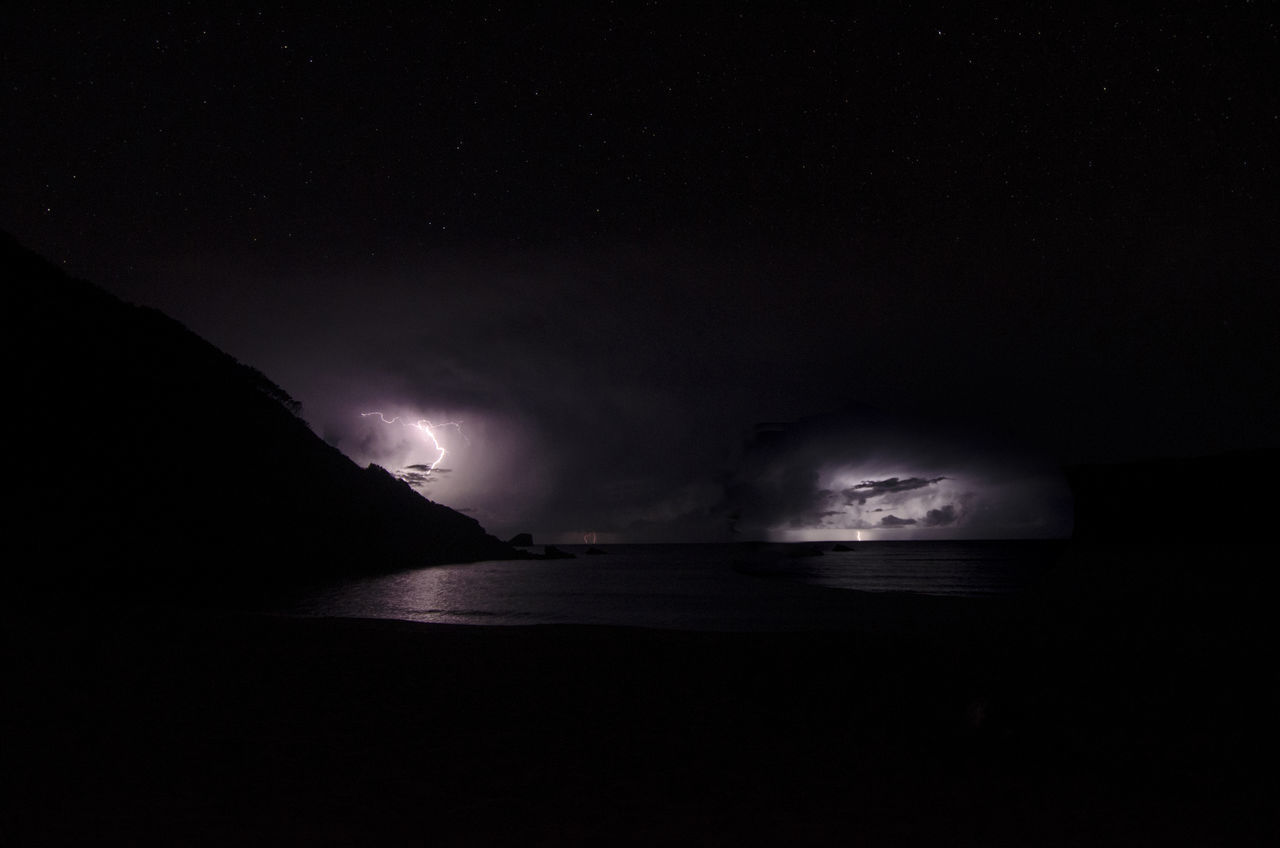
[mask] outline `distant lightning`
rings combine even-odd
[[[411,427],[425,434],[438,454],[435,460],[428,465],[426,474],[433,473],[449,453],[440,442],[435,431],[440,428],[453,427],[469,445],[470,443],[462,429],[460,421],[451,421],[435,424],[427,419],[422,419],[412,422],[405,421],[399,416],[388,419],[382,412],[373,412],[361,413],[362,418],[376,416],[385,424],[393,424],[399,422],[404,426]]]

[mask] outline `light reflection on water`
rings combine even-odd
[[[848,553],[825,550],[821,556],[798,556],[808,546],[674,545],[613,545],[605,556],[583,556],[586,546],[560,546],[580,556],[567,560],[499,561],[433,567],[386,576],[346,581],[307,597],[286,611],[306,615],[383,618],[442,623],[497,624],[571,623],[714,630],[841,628],[853,626],[865,611],[863,592],[979,597],[1010,595],[1034,583],[1061,547],[1053,542],[975,543],[865,543]]]

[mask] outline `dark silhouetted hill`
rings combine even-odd
[[[287,578],[388,571],[429,564],[514,556],[513,548],[486,534],[474,519],[426,499],[376,465],[363,470],[315,435],[297,415],[297,403],[261,373],[240,363],[158,311],[126,304],[91,283],[71,278],[6,235],[0,233],[0,265],[4,300],[5,370],[13,435],[8,442],[6,570],[9,577],[56,582],[145,575],[149,580],[197,576],[215,581],[235,573]]]

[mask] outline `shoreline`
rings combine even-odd
[[[1250,779],[1238,755],[1256,742],[1237,737],[1269,720],[1266,696],[1232,728],[1194,720],[1204,703],[1171,701],[1214,685],[1239,685],[1231,704],[1256,695],[1265,675],[1244,686],[1205,661],[1129,675],[1119,660],[1099,668],[1089,650],[1042,641],[955,640],[858,631],[717,633],[591,625],[484,626],[139,609],[55,621],[10,617],[3,628],[5,673],[12,694],[0,711],[10,740],[0,837],[13,844],[600,844],[1028,844],[1211,844],[1231,832],[1236,843],[1274,833],[1270,787]]]

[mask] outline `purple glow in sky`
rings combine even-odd
[[[1058,471],[1069,464],[1274,446],[1280,423],[1274,316],[1280,312],[1276,151],[1275,19],[1264,3],[1198,12],[1096,15],[1064,6],[999,17],[917,9],[829,14],[803,5],[725,13],[703,4],[592,7],[571,15],[480,2],[452,8],[228,11],[25,8],[11,13],[0,33],[6,76],[0,106],[20,130],[0,136],[0,226],[71,272],[169,314],[297,397],[312,428],[353,459],[404,474],[430,498],[468,512],[499,536],[529,530],[543,539],[697,539],[788,534],[1061,535],[1071,525]],[[373,409],[406,421],[462,421],[465,434],[432,427],[439,449],[419,431],[360,417]]]

